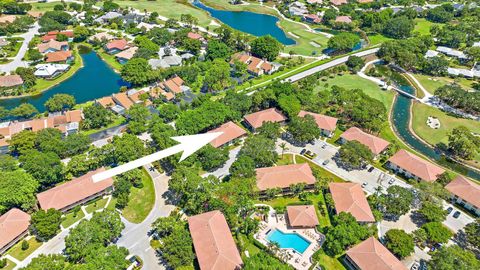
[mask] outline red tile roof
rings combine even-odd
[[[53,49],[57,51],[60,51],[64,46],[68,46],[68,42],[64,41],[65,42],[60,42],[53,39],[47,42],[38,44],[37,49],[38,47],[39,52],[43,53],[49,49]]]
[[[109,97],[104,97],[96,100],[96,102],[100,104],[102,107],[107,108],[115,105],[115,102],[114,102],[112,97],[108,96]]]
[[[211,142],[211,145],[217,148],[225,144],[246,134],[246,131],[239,126],[234,123],[230,121],[228,122],[223,124],[219,127],[208,132],[222,132],[222,134],[216,138],[216,139]]]
[[[293,227],[297,227],[312,228],[320,224],[319,223],[315,208],[313,205],[297,205],[295,206],[287,206],[286,211],[287,209],[287,214],[289,225]]]
[[[95,174],[106,170],[104,168],[100,168],[84,175],[45,191],[37,194],[37,198],[41,208],[45,210],[52,208],[59,210],[77,203],[87,198],[105,190],[113,185],[113,179],[111,178],[98,182],[93,182],[92,177]]]
[[[378,155],[386,149],[390,143],[387,141],[380,138],[367,133],[356,127],[351,127],[342,134],[340,137],[348,141],[354,140],[366,146],[371,150],[374,155]]]
[[[12,87],[19,86],[23,84],[23,79],[18,75],[8,75],[4,76],[0,76],[0,87]]]
[[[368,203],[365,196],[364,192],[359,184],[355,183],[330,183],[329,188],[335,205],[336,213],[345,212],[349,213],[359,222],[375,222],[375,219]]]
[[[346,0],[330,0],[330,2],[334,5],[338,6],[341,5],[346,4],[349,2]]]
[[[400,150],[387,161],[393,163],[398,166],[423,180],[428,182],[432,182],[436,180],[440,174],[444,173],[444,169],[425,160],[407,151],[402,149]]]
[[[445,190],[446,189],[453,194],[459,197],[463,200],[476,207],[480,209],[480,185],[472,181],[468,180],[462,176],[457,176],[455,179],[445,186]]]
[[[44,42],[47,42],[53,39],[56,39],[57,35],[60,34],[64,35],[70,38],[74,37],[74,34],[72,30],[69,30],[65,31],[60,31],[62,32],[56,31],[51,31],[47,33],[47,34],[42,37],[42,41]]]
[[[245,121],[247,121],[249,125],[250,125],[255,129],[260,127],[266,122],[282,122],[286,120],[287,118],[277,110],[275,108],[271,108],[269,109],[268,109],[257,112],[250,114],[244,116]]]
[[[8,245],[8,244],[27,230],[30,224],[30,219],[31,219],[30,215],[16,208],[13,208],[1,216],[0,217],[0,249]]]
[[[263,168],[256,169],[256,173],[257,185],[258,189],[263,191],[272,188],[286,188],[293,184],[301,183],[310,184],[314,184],[316,180],[312,173],[310,166],[306,163],[301,164],[295,164],[279,166]]]
[[[176,76],[172,78],[163,82],[163,85],[167,87],[170,91],[176,94],[182,93],[181,85],[182,87],[184,83],[184,81],[178,76]]]
[[[351,23],[352,21],[350,17],[348,16],[337,16],[335,20],[335,22],[346,23]]]
[[[133,104],[133,103],[128,97],[126,93],[118,93],[113,95],[114,100],[116,100],[120,105],[126,109],[129,109]]]
[[[105,45],[108,50],[116,49],[120,50],[124,50],[124,49],[128,48],[128,42],[124,39],[116,39],[118,40],[113,40],[109,42]]]
[[[199,40],[203,38],[202,35],[198,34],[199,33],[189,32],[187,35],[188,38]]]
[[[240,269],[243,263],[227,223],[223,214],[220,211],[216,210],[193,216],[188,218],[188,223],[200,269],[205,270],[232,270]]]
[[[303,117],[307,115],[312,115],[315,120],[315,121],[320,129],[326,130],[332,132],[336,129],[337,118],[332,117],[320,114],[309,112],[301,110],[298,115],[299,117]]]
[[[407,270],[407,268],[385,247],[376,239],[373,237],[371,237],[353,247],[346,252],[347,256],[362,270]]]
[[[46,56],[46,62],[51,63],[59,62],[63,62],[67,60],[68,58],[72,57],[72,51],[57,51],[55,52],[47,53]]]

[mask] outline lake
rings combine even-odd
[[[128,86],[128,84],[121,79],[120,75],[115,73],[95,52],[91,51],[81,55],[84,67],[80,69],[70,78],[36,96],[0,100],[0,106],[11,109],[23,103],[29,103],[36,107],[41,112],[45,111],[44,103],[55,94],[62,93],[69,94],[75,97],[77,103],[83,103],[118,92],[121,86]]]
[[[277,25],[279,18],[269,15],[243,11],[235,11],[219,10],[209,7],[198,1],[194,1],[193,5],[206,11],[213,17],[235,29],[258,37],[261,36],[270,35],[275,38],[284,45],[293,45],[297,42],[287,36],[283,30]]]

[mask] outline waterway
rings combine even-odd
[[[245,11],[238,11],[218,10],[205,5],[199,1],[195,0],[193,5],[210,13],[210,15],[233,28],[246,33],[259,37],[259,36],[270,35],[275,38],[284,45],[293,45],[297,42],[287,36],[283,30],[277,25],[279,18],[269,15],[256,13]]]
[[[95,52],[89,51],[81,55],[84,67],[78,70],[73,76],[48,90],[47,90],[36,96],[23,97],[10,99],[0,100],[0,106],[11,109],[23,103],[29,103],[36,107],[40,112],[45,111],[44,103],[52,96],[59,93],[69,94],[75,97],[77,103],[83,103],[118,92],[121,86],[129,85],[121,79],[120,75],[114,72]]]
[[[440,154],[440,152],[432,148],[414,135],[409,128],[411,113],[412,99],[402,95],[398,94],[393,105],[392,112],[392,123],[395,129],[396,134],[405,142],[414,149],[440,164],[453,170],[468,176],[477,180],[480,180],[480,173],[474,170],[455,162],[446,160],[444,156]],[[399,84],[398,87],[405,92],[415,95],[415,90],[411,85]]]

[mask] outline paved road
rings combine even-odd
[[[28,49],[28,45],[29,43],[38,32],[38,31],[40,27],[36,21],[33,26],[25,33],[17,36],[24,38],[24,40],[20,49],[16,56],[15,56],[13,61],[6,64],[0,65],[0,72],[3,72],[8,73],[15,70],[18,67],[28,67],[28,63],[27,62],[22,60]]]
[[[153,209],[147,217],[142,223],[138,224],[131,223],[122,218],[122,220],[125,224],[125,229],[123,230],[121,238],[118,240],[117,245],[125,247],[133,254],[138,255],[143,261],[144,265],[143,269],[166,269],[161,264],[154,250],[150,246],[150,240],[148,233],[151,229],[151,224],[158,218],[168,216],[175,206],[171,205],[167,205],[164,197],[168,189],[168,182],[169,178],[165,174],[161,174],[156,170],[151,171],[150,169],[151,165],[147,165],[145,168],[153,180],[155,192],[155,203]]]

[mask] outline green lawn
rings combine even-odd
[[[293,164],[293,155],[291,154],[284,154],[283,157],[280,155],[279,154],[279,159],[276,163],[276,165],[280,166],[283,165]],[[288,149],[286,149],[286,152],[288,152]]]
[[[68,71],[56,78],[52,80],[41,79],[37,79],[35,87],[36,92],[41,92],[47,90],[52,87],[59,84],[72,76],[82,67],[83,67],[83,62],[77,50],[75,48],[74,53],[75,60]]]
[[[391,40],[391,38],[386,37],[381,34],[375,34],[373,35],[369,35],[368,38],[370,42],[369,43],[370,46],[372,46],[380,44],[385,42],[386,41]]]
[[[296,54],[304,55],[308,56],[315,55],[321,55],[322,50],[327,49],[327,43],[329,39],[324,35],[317,33],[309,32],[307,28],[300,24],[285,20],[281,19],[279,22],[279,25],[287,35],[290,38],[296,41],[296,45],[285,46],[284,51],[286,54],[292,51]],[[314,43],[321,47],[317,47],[311,44],[312,41]],[[298,36],[298,38],[288,34],[288,33],[292,33],[296,36]]]
[[[448,143],[447,136],[453,129],[462,125],[467,127],[471,132],[480,133],[480,125],[477,121],[451,116],[440,110],[427,105],[415,102],[413,106],[412,128],[417,135],[427,142],[433,145],[440,143]],[[428,116],[432,116],[438,118],[440,122],[440,128],[436,129],[429,128],[426,123]]]
[[[24,39],[20,37],[14,37],[10,38],[7,38],[7,41],[13,42],[15,39],[17,42],[15,45],[15,46],[8,45],[2,48],[3,51],[7,53],[6,57],[15,57],[18,53],[19,50],[22,45]]]
[[[91,202],[87,205],[86,204],[86,209],[87,213],[91,213],[95,211],[99,210],[105,207],[105,206],[108,201],[108,197],[106,198],[101,198]]]
[[[117,199],[113,197],[112,198],[106,208],[106,209],[110,210],[114,210],[117,208],[115,207]]]
[[[331,270],[346,270],[345,266],[340,262],[340,257],[338,258],[334,258],[329,256],[325,254],[320,250],[314,255],[316,260],[322,267],[322,269]]]
[[[420,74],[414,74],[415,77],[423,86],[429,93],[434,94],[434,91],[438,88],[446,84],[456,83],[463,87],[467,89],[471,88],[474,81],[465,79],[466,78],[457,78],[453,79],[448,77],[434,77],[426,75]]]
[[[416,24],[414,30],[414,32],[418,32],[421,35],[430,35],[430,28],[434,25],[440,25],[442,24],[430,22],[423,18],[417,18],[414,20]]]
[[[328,178],[333,180],[333,182],[346,182],[343,179],[326,170],[314,163],[310,160],[302,156],[297,155],[295,158],[297,164],[305,163],[309,164],[313,172],[317,174],[319,176]]]
[[[4,270],[13,270],[15,268],[16,264],[10,260],[6,258],[5,258],[7,262],[7,265],[3,268],[0,269]]]
[[[131,192],[129,196],[129,202],[127,206],[122,210],[122,215],[129,221],[135,223],[139,223],[143,221],[147,216],[150,212],[155,202],[155,192],[154,188],[153,181],[146,171],[142,167],[143,179],[142,178],[143,188],[138,188],[132,187]]]
[[[60,4],[59,2],[55,2],[41,3],[35,2],[33,3],[29,3],[32,7],[31,11],[40,11],[44,12],[46,11],[53,10],[54,6]]]
[[[103,60],[113,69],[117,72],[120,72],[123,66],[116,60],[115,55],[113,55],[106,53],[103,49],[100,49],[96,50],[96,52],[100,57]]]
[[[42,242],[37,241],[35,237],[33,237],[26,241],[29,243],[29,248],[26,250],[22,250],[21,246],[23,241],[20,241],[10,249],[7,253],[8,254],[17,259],[20,261],[24,260],[27,257],[38,248],[42,245]]]
[[[76,222],[83,218],[86,215],[81,210],[77,212],[76,216],[74,216],[74,212],[67,213],[65,216],[65,218],[61,225],[65,228],[67,228],[74,224]]]
[[[95,129],[85,130],[81,130],[81,133],[85,135],[90,135],[97,132],[113,127],[120,125],[124,123],[126,119],[123,116],[119,115],[115,115],[115,118],[113,122],[106,126],[101,128]]]
[[[394,96],[394,92],[390,91],[382,90],[378,85],[373,82],[366,79],[362,78],[357,75],[347,74],[342,75],[337,75],[333,78],[329,78],[325,81],[320,81],[318,85],[315,90],[319,91],[331,86],[336,85],[348,89],[362,89],[364,93],[368,95],[373,98],[377,99],[383,103],[388,110],[392,106]]]

